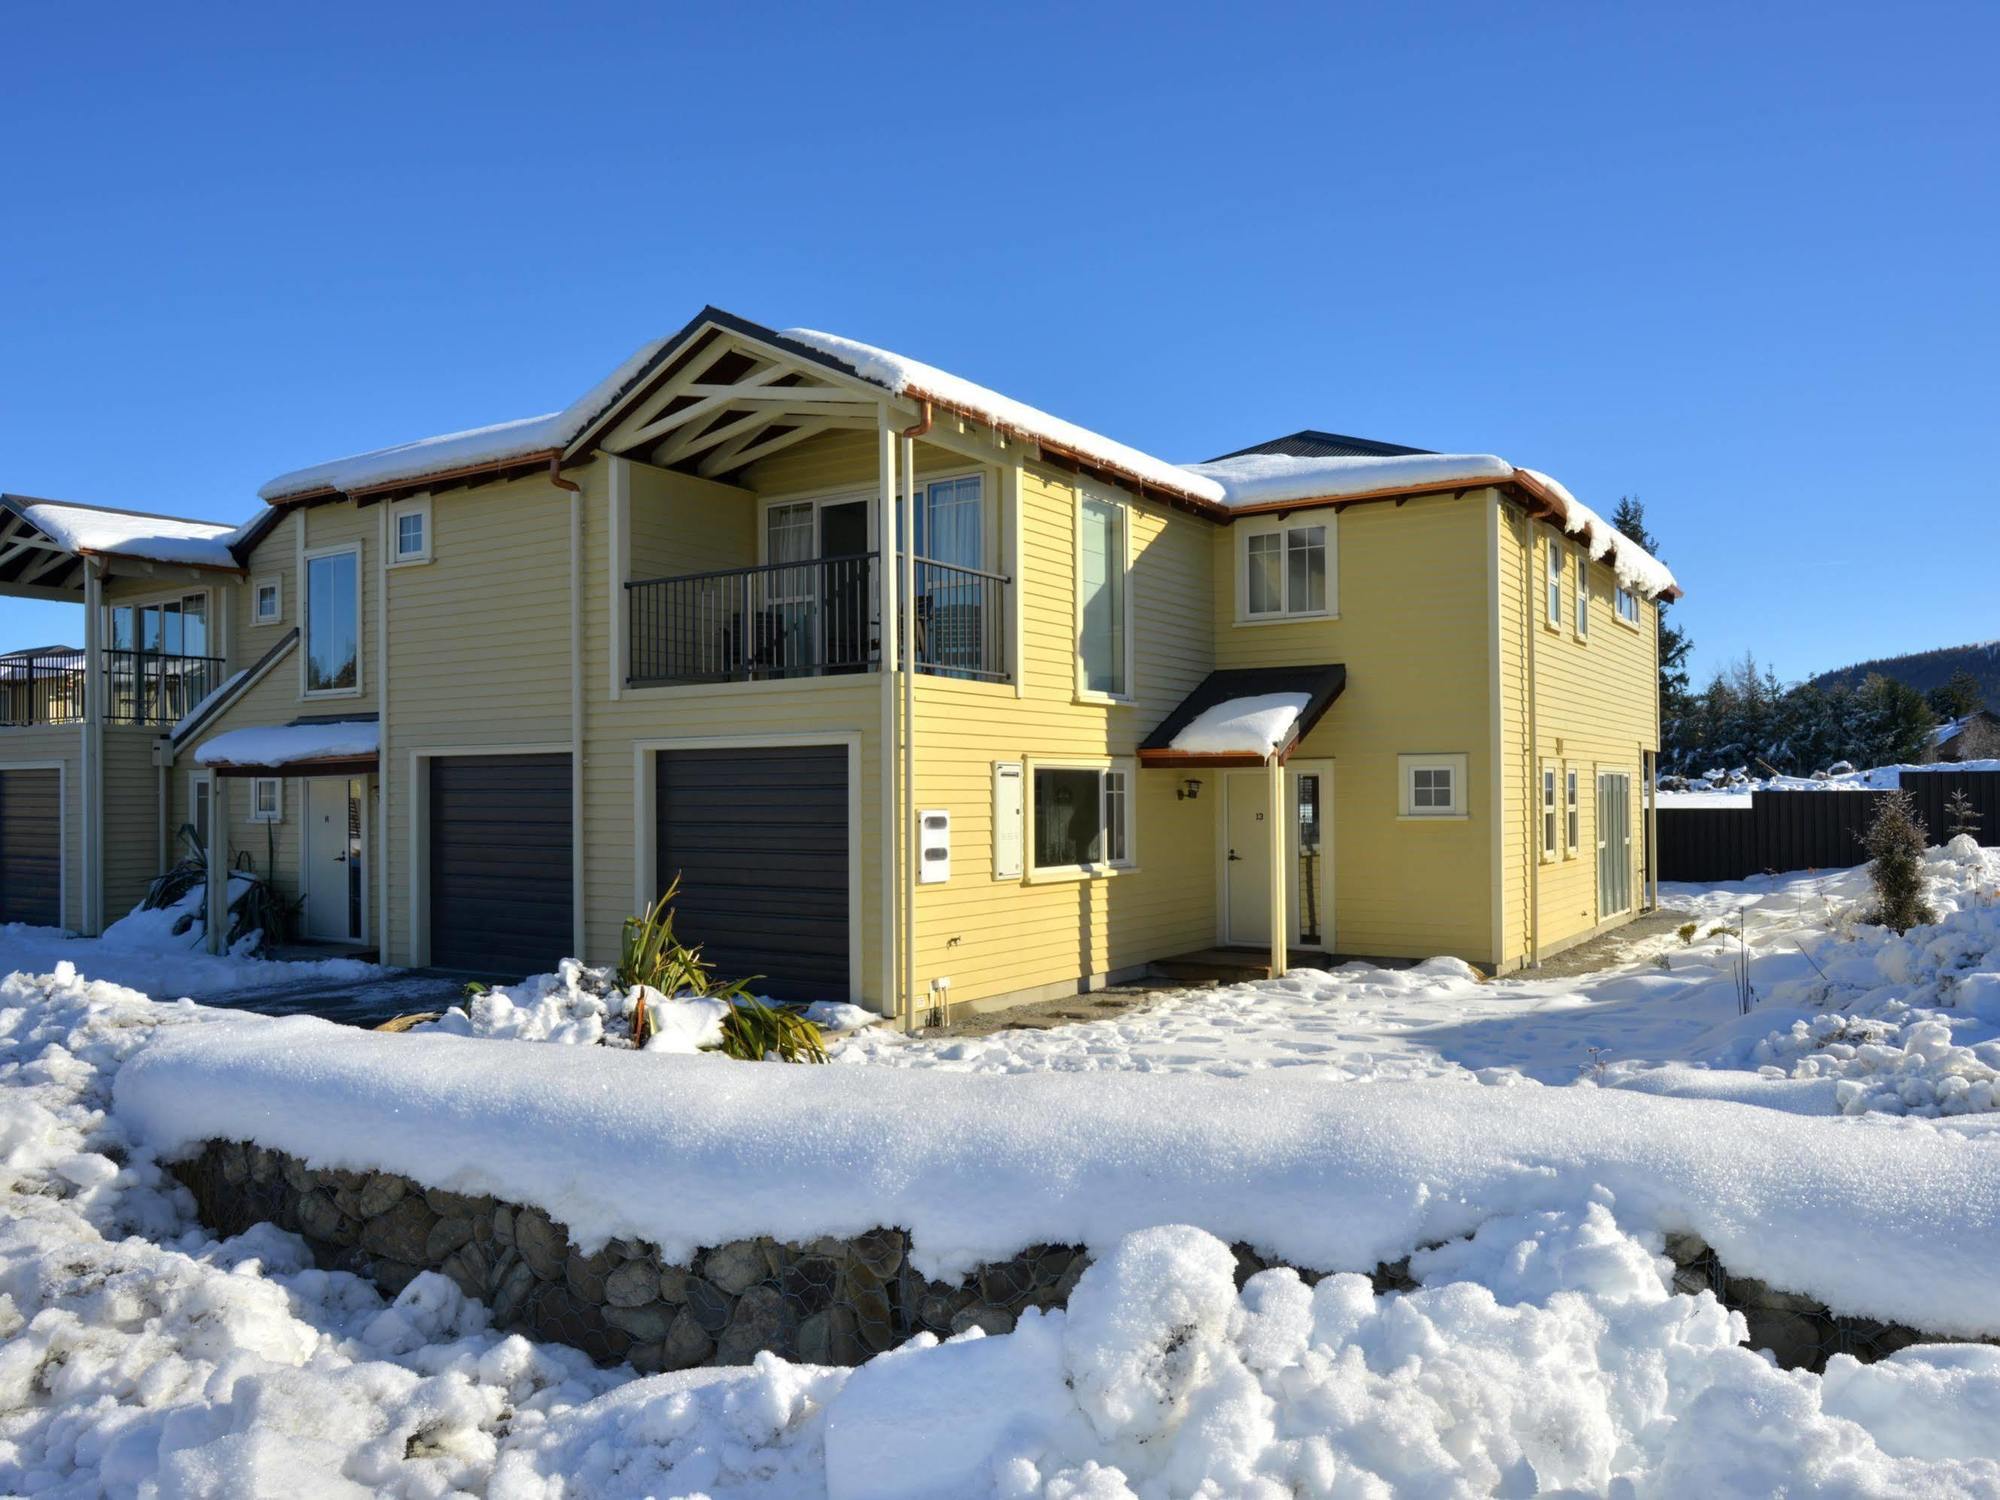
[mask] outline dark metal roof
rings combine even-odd
[[[1300,457],[1362,457],[1422,454],[1435,451],[1312,429],[1303,430],[1227,453],[1207,462],[1255,454],[1267,454]]]
[[[1287,759],[1345,689],[1345,664],[1331,664],[1213,670],[1142,742],[1138,752],[1141,763],[1165,766],[1262,764],[1262,757],[1252,754],[1177,752],[1172,749],[1173,739],[1201,713],[1228,700],[1281,693],[1304,693],[1308,699],[1287,742],[1279,748],[1279,760]]]

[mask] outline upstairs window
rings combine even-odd
[[[1325,522],[1245,531],[1242,543],[1241,591],[1243,619],[1263,619],[1331,614],[1333,533]]]
[[[1562,600],[1565,548],[1553,540],[1547,545],[1546,556],[1547,577],[1546,586],[1546,621],[1550,628],[1561,629],[1563,610]]]
[[[282,619],[282,591],[280,581],[275,578],[258,580],[254,586],[252,624],[265,625],[279,623]]]
[[[359,584],[359,551],[353,548],[307,557],[306,568],[304,691],[308,694],[351,694],[360,691]]]
[[[1117,698],[1128,696],[1130,689],[1129,642],[1130,589],[1129,584],[1129,510],[1117,501],[1085,494],[1079,514],[1078,593],[1079,687],[1085,693]]]
[[[1588,555],[1579,550],[1576,560],[1576,634],[1580,639],[1588,636],[1590,595]]]
[[[1615,605],[1618,618],[1630,624],[1637,625],[1640,619],[1640,613],[1637,595],[1632,589],[1621,587],[1616,590]]]

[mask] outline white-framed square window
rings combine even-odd
[[[251,779],[249,820],[253,823],[281,823],[283,816],[283,781],[276,777],[257,777]]]
[[[1552,861],[1559,857],[1558,842],[1559,835],[1558,768],[1552,763],[1543,763],[1541,779],[1541,817],[1542,825],[1541,856],[1544,861]]]
[[[1399,754],[1400,815],[1407,818],[1461,818],[1467,816],[1467,755],[1460,753]]]
[[[1637,626],[1640,621],[1640,612],[1637,594],[1634,590],[1621,586],[1615,592],[1615,609],[1617,617],[1626,624]]]
[[[1589,567],[1588,554],[1579,548],[1575,558],[1576,620],[1576,635],[1580,640],[1588,637],[1590,596]]]
[[[283,616],[282,578],[276,576],[255,579],[252,586],[253,593],[251,623],[260,626],[282,623]]]
[[[1076,598],[1078,653],[1077,690],[1080,697],[1123,699],[1131,697],[1133,669],[1131,562],[1131,508],[1113,494],[1086,487],[1080,494],[1077,519]]]
[[[1551,538],[1546,549],[1546,624],[1553,629],[1561,629],[1563,614],[1563,587],[1564,561],[1567,549],[1560,543]]]
[[[356,696],[362,691],[361,618],[361,548],[356,544],[307,553],[304,560],[303,650],[300,654],[303,696]]]
[[[1565,812],[1566,856],[1573,858],[1578,854],[1580,827],[1579,791],[1579,771],[1574,767],[1567,767],[1565,771]]]
[[[1130,867],[1134,862],[1134,833],[1131,814],[1132,763],[1123,760],[1107,765],[1035,764],[1032,768],[1030,810],[1032,868],[1035,875],[1087,873]]]
[[[432,557],[432,518],[430,501],[427,497],[397,503],[391,507],[391,565],[426,562]]]
[[[1238,623],[1298,618],[1327,617],[1337,615],[1337,547],[1335,519],[1329,514],[1319,518],[1243,524],[1238,530]]]

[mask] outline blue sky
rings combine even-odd
[[[766,323],[816,325],[916,355],[1171,459],[1197,459],[1308,424],[1452,451],[1491,451],[1552,472],[1600,510],[1637,492],[1685,586],[1699,673],[1748,648],[1789,677],[1872,655],[2000,636],[1990,574],[2000,532],[1990,447],[2000,406],[2000,115],[1990,104],[2000,7],[1027,7],[973,12],[846,7],[470,6],[10,8],[0,139],[9,221],[0,239],[0,488],[236,521],[272,473],[352,451],[561,406],[638,345],[714,302]],[[0,599],[0,647],[81,633],[60,608]]]

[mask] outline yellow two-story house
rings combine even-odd
[[[922,363],[811,330],[773,331],[710,307],[559,412],[317,465],[270,482],[257,521],[221,537],[230,566],[203,574],[204,639],[221,648],[214,691],[151,737],[155,800],[145,817],[107,809],[99,871],[127,844],[167,857],[165,831],[193,823],[216,869],[246,861],[302,900],[306,937],[378,951],[387,962],[505,975],[616,957],[622,922],[679,878],[679,928],[721,972],[783,999],[851,999],[898,1019],[1076,992],[1200,950],[1240,950],[1273,967],[1448,953],[1504,973],[1626,919],[1645,903],[1649,870],[1646,786],[1658,740],[1656,611],[1673,577],[1549,478],[1502,461],[1301,432],[1201,465],[1170,464]],[[121,579],[93,594],[93,640],[118,643],[140,590]]]

